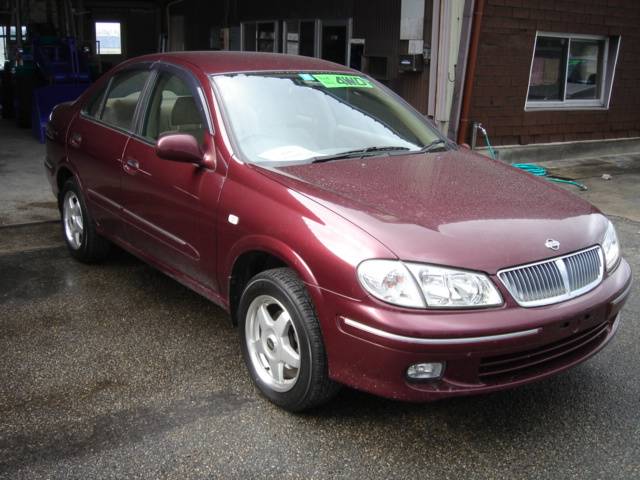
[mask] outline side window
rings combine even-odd
[[[167,72],[162,72],[159,76],[150,101],[142,133],[143,136],[156,142],[160,135],[169,132],[192,134],[202,145],[205,131],[205,123],[192,92],[187,83],[178,76]]]
[[[107,83],[102,88],[98,89],[84,106],[83,105],[82,111],[85,115],[96,118],[99,113],[99,110],[102,104],[102,100],[106,89]]]
[[[106,123],[127,130],[131,130],[133,126],[133,119],[136,106],[143,88],[149,76],[150,72],[146,70],[137,70],[133,71],[125,72],[116,75],[111,83],[111,87],[108,93],[102,114],[100,118]]]

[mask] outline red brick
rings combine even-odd
[[[492,140],[495,144],[543,142],[598,138],[615,138],[640,132],[640,96],[637,85],[640,78],[640,0],[612,0],[607,3],[603,0],[539,0],[535,1],[513,0],[490,0],[483,25],[471,116],[492,129]],[[524,108],[536,30],[603,35],[622,35],[623,41],[609,110],[593,110],[524,112]]]
[[[526,8],[514,8],[513,15],[514,18],[525,18],[525,19],[530,17],[530,10]]]

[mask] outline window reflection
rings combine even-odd
[[[604,42],[596,40],[584,40],[572,39],[570,49],[567,80],[567,99],[594,99],[599,98],[600,87],[601,83],[602,59],[604,48]]]
[[[532,67],[528,100],[564,100],[564,84],[566,49],[567,39],[563,38],[545,37],[539,37],[537,40],[534,58]]]
[[[214,80],[221,92],[233,133],[242,151],[248,160],[256,163],[273,162],[296,162],[357,149],[376,147],[395,147],[408,150],[417,150],[439,137],[418,115],[408,109],[383,90],[371,84],[367,87],[328,88],[308,73],[292,74],[245,74],[215,76]]]

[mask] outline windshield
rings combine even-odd
[[[254,163],[281,164],[306,162],[356,154],[389,154],[420,150],[437,143],[439,148],[443,148],[442,138],[425,120],[390,93],[363,76],[328,73],[274,73],[217,75],[212,77],[222,100],[233,135],[246,160]]]

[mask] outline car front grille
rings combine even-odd
[[[604,322],[576,333],[556,342],[528,350],[505,355],[483,358],[480,363],[479,370],[479,378],[486,383],[499,383],[508,381],[538,372],[542,372],[590,353],[602,343],[609,331],[609,322]]]
[[[602,250],[598,245],[575,253],[540,262],[499,271],[498,276],[509,292],[520,306],[531,307],[557,303],[583,294],[595,288],[602,281],[604,271]]]

